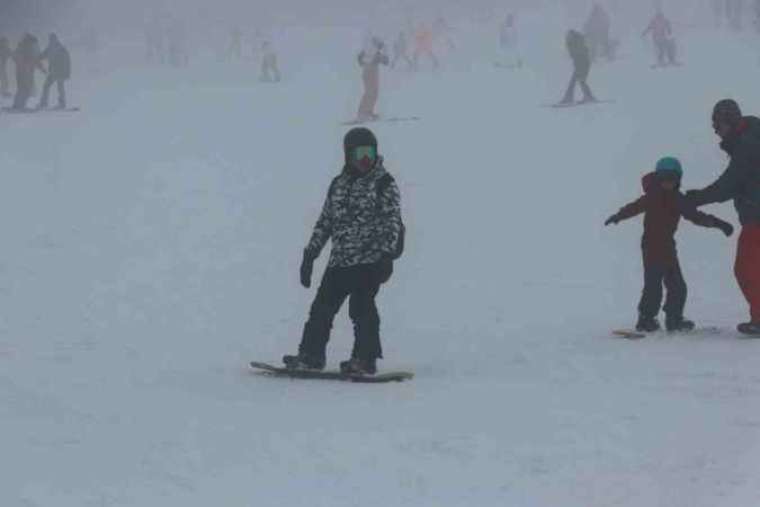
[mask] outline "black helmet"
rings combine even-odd
[[[347,164],[349,160],[349,154],[351,150],[359,146],[372,146],[377,148],[377,139],[370,129],[363,127],[357,127],[352,129],[345,135],[343,145],[344,143],[344,151]]]

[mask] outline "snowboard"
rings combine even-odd
[[[544,104],[543,107],[547,107],[551,108],[560,109],[572,108],[576,107],[594,105],[605,104],[609,104],[614,103],[614,100],[597,100],[593,101],[578,101],[570,103],[561,103]]]
[[[256,361],[248,363],[250,367],[257,372],[262,374],[271,376],[304,379],[316,379],[345,381],[359,383],[377,383],[400,382],[407,380],[411,380],[414,376],[412,372],[398,371],[386,372],[373,375],[362,375],[348,374],[335,370],[302,370],[276,366],[266,363]]]
[[[28,108],[22,109],[17,109],[10,107],[3,107],[2,110],[3,112],[13,114],[32,114],[55,113],[61,113],[80,112],[80,107],[74,107],[61,109],[57,108],[45,109]]]
[[[679,331],[669,332],[663,329],[655,332],[650,333],[642,332],[631,329],[617,329],[612,331],[613,336],[625,339],[634,340],[644,339],[648,337],[657,336],[667,337],[668,336],[691,336],[718,335],[723,331],[721,328],[713,326],[708,326],[706,327],[698,327],[690,331]]]
[[[382,122],[393,123],[418,121],[422,118],[415,116],[410,116],[406,117],[398,116],[393,117],[379,117],[375,119],[366,119],[362,120],[358,119],[347,121],[342,123],[342,125],[347,126],[354,126],[371,123],[384,123]]]

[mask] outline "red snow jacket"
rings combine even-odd
[[[644,212],[644,233],[642,239],[642,247],[645,263],[672,264],[677,261],[677,253],[675,236],[681,217],[685,218],[697,225],[710,228],[719,228],[725,222],[714,216],[698,211],[685,197],[678,188],[671,191],[664,190],[655,172],[646,175],[642,178],[643,196],[620,209],[617,214],[612,217],[615,223],[631,218]]]

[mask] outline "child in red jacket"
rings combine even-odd
[[[621,221],[644,213],[644,231],[642,242],[644,273],[644,287],[638,308],[639,316],[636,329],[642,332],[652,332],[661,329],[657,317],[661,307],[664,283],[667,290],[667,297],[663,308],[666,314],[666,330],[671,331],[688,331],[694,328],[694,323],[684,318],[683,313],[687,296],[687,287],[680,268],[674,237],[681,217],[703,227],[720,229],[726,236],[731,236],[733,228],[730,224],[714,216],[700,212],[680,193],[680,184],[683,172],[680,162],[676,158],[668,157],[658,160],[655,172],[644,175],[642,182],[645,195],[625,206],[606,220],[605,225],[616,224]]]

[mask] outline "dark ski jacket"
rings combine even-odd
[[[717,228],[725,222],[714,216],[698,211],[678,189],[667,191],[660,186],[660,180],[655,173],[649,173],[642,178],[643,196],[620,209],[614,217],[616,223],[644,213],[644,233],[642,239],[642,246],[645,263],[672,264],[677,261],[677,253],[675,236],[681,217],[686,219],[697,225],[710,228]]]
[[[574,30],[572,30],[567,34],[566,41],[566,45],[574,66],[577,69],[589,69],[591,65],[591,55],[585,38],[581,33]]]
[[[695,206],[699,206],[733,200],[742,225],[753,224],[760,224],[760,119],[751,116],[743,119],[733,135],[721,142],[721,147],[730,157],[730,163],[722,175],[714,183],[701,190],[691,191],[687,194]]]
[[[382,159],[378,158],[377,165],[366,174],[359,174],[347,165],[331,184],[320,216],[315,226],[310,240],[305,250],[308,257],[317,258],[328,240],[332,240],[332,249],[328,267],[346,267],[363,264],[370,264],[378,262],[385,257],[394,258],[401,237],[402,225],[399,188],[383,166]],[[380,179],[391,179],[387,185],[380,185]]]
[[[71,65],[69,52],[61,43],[50,43],[40,56],[40,61],[48,60],[48,71],[51,77],[55,79],[70,79],[71,75]]]

